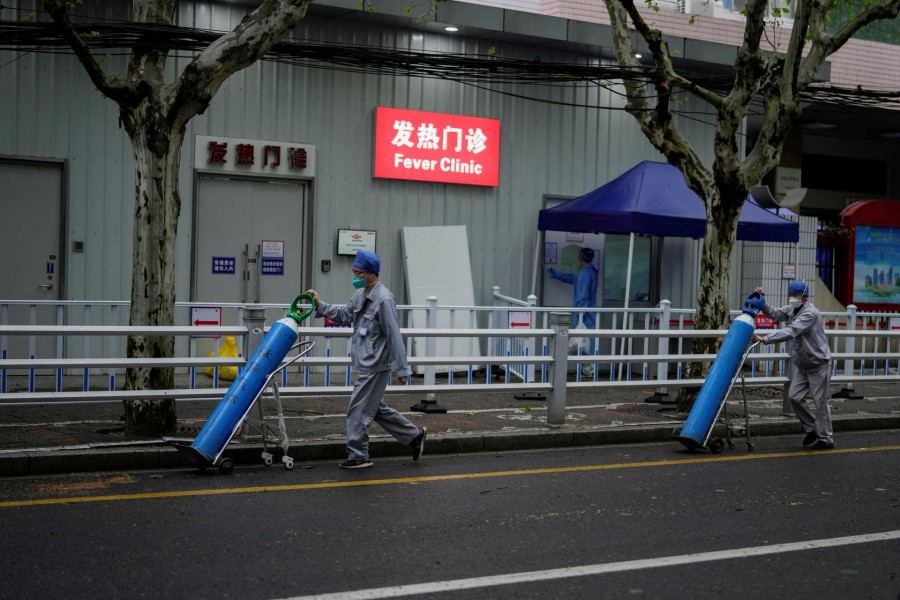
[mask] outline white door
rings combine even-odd
[[[306,187],[304,183],[213,178],[200,178],[195,219],[195,236],[193,301],[213,304],[224,303],[239,303],[288,304],[309,286],[304,284],[304,247],[306,236]],[[266,321],[283,317],[285,312],[274,310]]]
[[[0,160],[0,258],[0,300],[25,300],[48,301],[59,300],[62,277],[64,238],[62,227],[62,192],[63,172],[61,164]],[[8,358],[53,357],[57,354],[55,337],[37,336],[30,338],[10,335],[4,348]],[[56,307],[51,304],[35,304],[31,306],[11,304],[0,318],[5,324],[20,324],[51,325],[56,323]]]

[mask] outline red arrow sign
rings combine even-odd
[[[530,327],[530,322],[511,322],[510,324],[510,328],[523,327]]]
[[[220,324],[219,323],[218,321],[207,321],[195,320],[192,324],[196,326],[203,325],[212,325],[216,326]]]

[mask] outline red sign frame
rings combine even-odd
[[[382,107],[376,107],[374,176],[380,178],[436,182],[497,187],[499,183],[500,120]]]

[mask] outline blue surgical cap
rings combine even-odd
[[[788,286],[788,294],[797,294],[803,297],[809,297],[809,288],[806,282],[800,281],[792,281]]]
[[[588,247],[584,247],[579,251],[579,256],[589,263],[593,261],[594,257],[594,250]]]
[[[380,273],[380,259],[377,254],[365,250],[361,250],[356,253],[355,259],[353,264],[353,268],[358,270],[377,275]]]

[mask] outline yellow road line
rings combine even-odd
[[[317,483],[214,489],[94,496],[7,501],[0,502],[0,508],[97,502],[105,502],[252,493],[295,491],[400,484],[412,484],[432,482],[501,477],[567,473],[711,463],[716,462],[729,462],[794,457],[824,457],[838,454],[893,451],[900,450],[900,445],[820,451],[798,451],[762,454],[749,454],[737,456],[706,456],[688,459],[666,460],[641,462],[515,470],[368,480],[356,481],[329,481]]]

